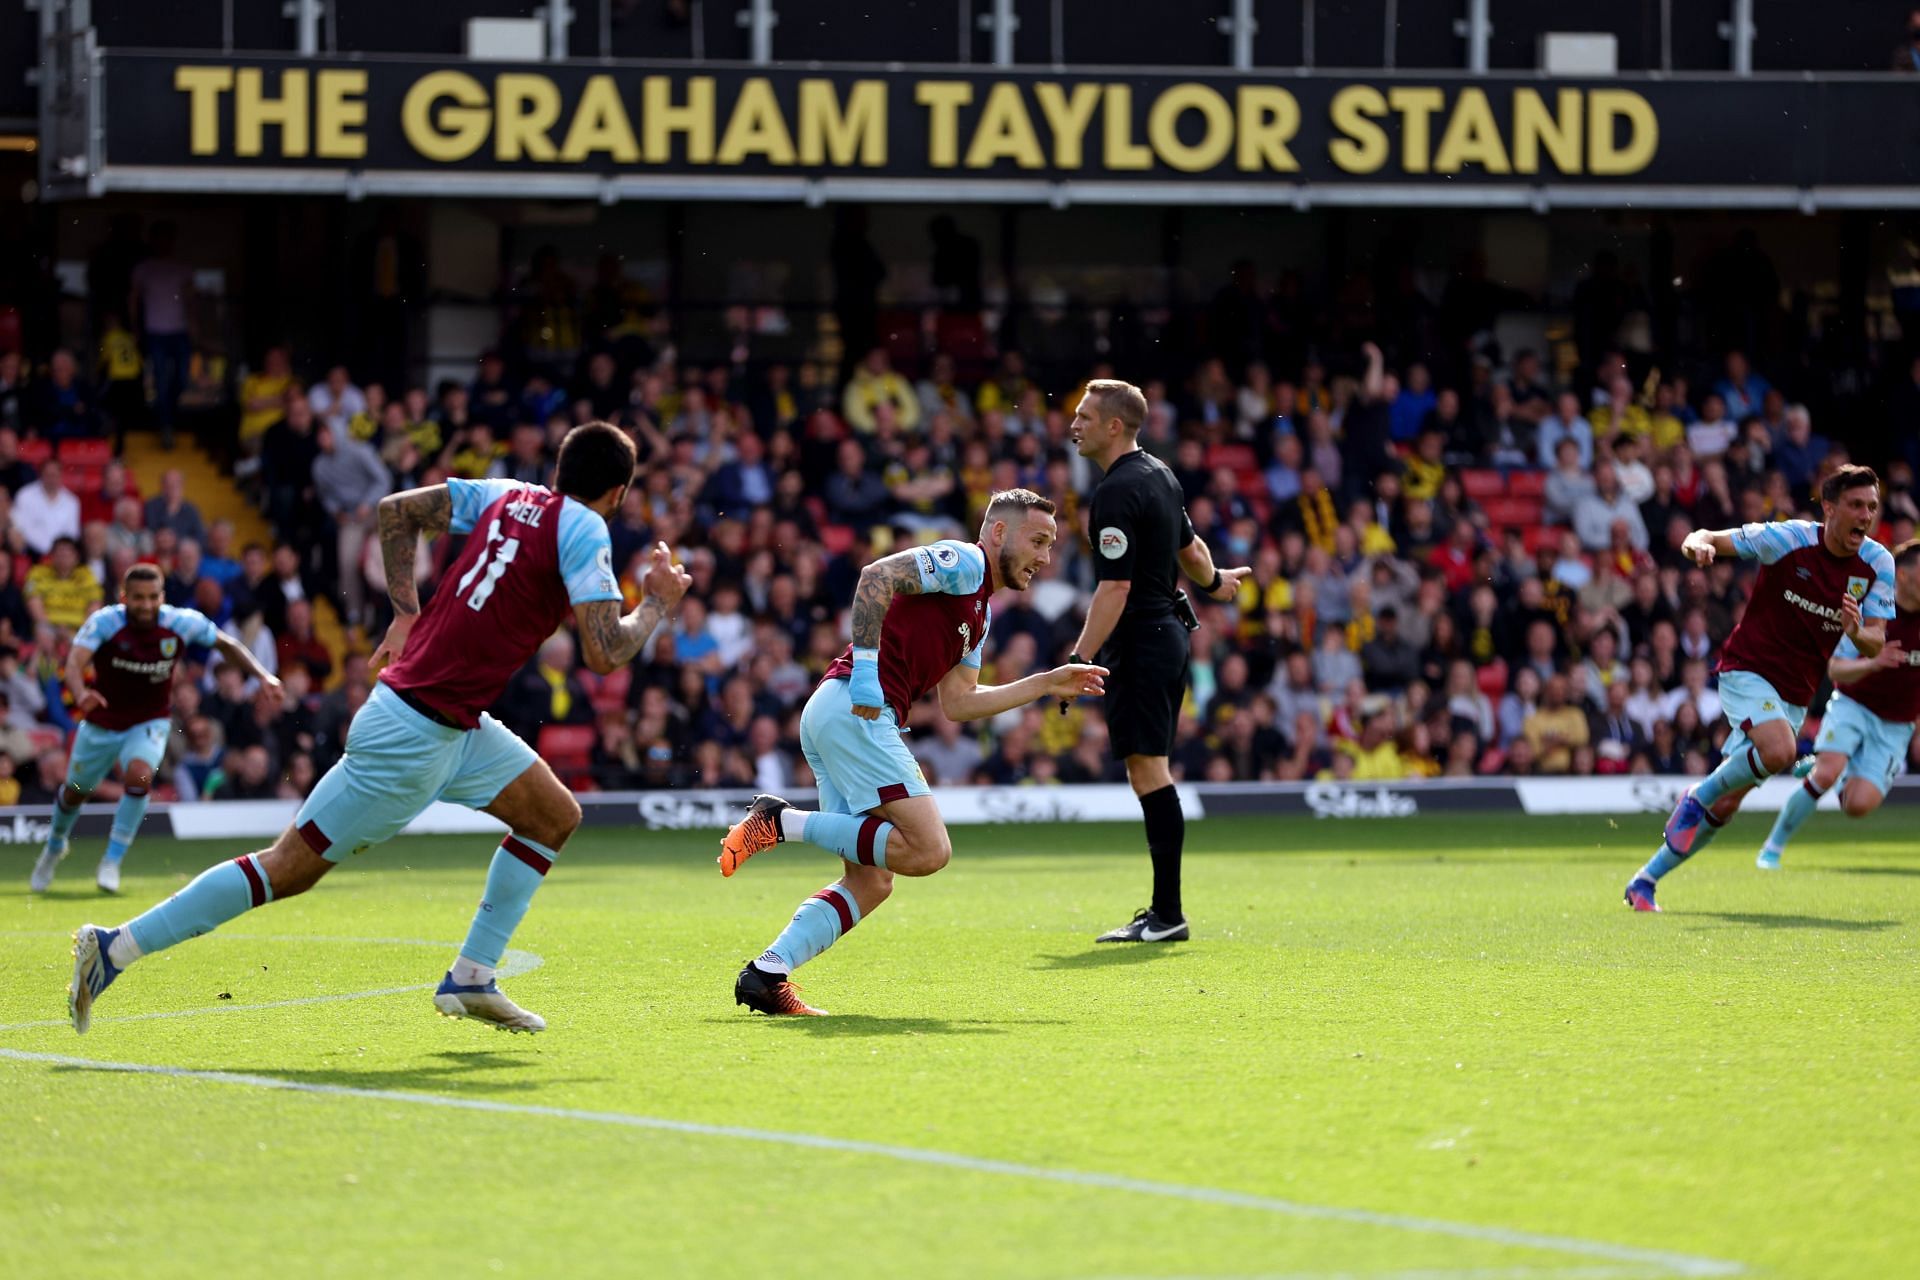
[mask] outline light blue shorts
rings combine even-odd
[[[1815,747],[1817,753],[1839,752],[1848,757],[1844,778],[1864,780],[1885,795],[1893,778],[1899,775],[1906,760],[1915,726],[1888,721],[1841,693],[1836,691],[1829,701]]]
[[[124,770],[131,762],[140,761],[157,771],[166,749],[171,728],[170,719],[162,718],[140,723],[126,730],[108,730],[85,721],[78,727],[69,757],[68,782],[79,791],[90,794],[116,763]]]
[[[824,681],[806,703],[801,720],[801,746],[819,788],[819,811],[843,814],[865,813],[887,802],[931,793],[922,770],[902,740],[894,710],[889,707],[875,721],[853,716],[848,679],[832,679]]]
[[[1727,671],[1720,674],[1717,688],[1725,717],[1733,730],[1722,749],[1722,757],[1731,757],[1752,744],[1744,726],[1785,719],[1797,737],[1807,715],[1807,707],[1787,703],[1765,677],[1749,671]]]
[[[433,803],[442,800],[479,811],[491,803],[505,787],[539,759],[534,749],[493,717],[483,714],[478,728],[467,732],[435,723],[416,712],[383,683],[378,683],[351,723],[344,756],[321,779],[296,815],[295,824],[309,845],[333,863],[390,839]]]

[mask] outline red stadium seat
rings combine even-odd
[[[570,775],[578,775],[590,769],[592,752],[597,738],[597,731],[593,725],[546,725],[541,728],[537,736],[536,751],[563,781],[571,781]]]
[[[51,442],[39,437],[20,440],[18,451],[20,460],[38,468],[54,455]]]
[[[22,326],[20,314],[17,308],[11,305],[0,306],[0,352],[14,352],[22,350]]]
[[[1504,659],[1495,659],[1492,663],[1478,668],[1476,675],[1477,684],[1481,693],[1488,698],[1497,702],[1507,692],[1508,682],[1508,669]]]
[[[820,531],[820,540],[824,551],[830,556],[844,555],[851,549],[855,541],[855,532],[849,525],[823,525]]]
[[[1210,469],[1216,469],[1223,466],[1231,468],[1238,473],[1258,475],[1257,457],[1251,446],[1242,443],[1225,442],[1209,445],[1205,458],[1205,465]]]
[[[1564,527],[1536,524],[1525,527],[1522,531],[1525,546],[1529,554],[1536,555],[1544,547],[1557,546]]]
[[[96,493],[100,490],[104,466],[87,463],[66,463],[63,475],[63,487],[77,495]]]
[[[67,466],[90,466],[101,467],[113,461],[113,449],[110,441],[103,439],[71,439],[60,442],[57,452],[60,461]]]
[[[1469,469],[1459,472],[1464,492],[1475,500],[1504,497],[1507,492],[1507,481],[1499,471],[1487,469]]]
[[[1537,498],[1491,498],[1483,500],[1482,507],[1490,524],[1498,527],[1537,525],[1543,517],[1543,503]]]
[[[590,700],[597,713],[624,710],[632,679],[631,666],[622,666],[603,676],[595,676],[590,672],[582,673],[583,682],[591,678],[587,685]]]
[[[1517,498],[1543,498],[1547,473],[1534,470],[1522,470],[1509,473],[1506,478],[1506,492],[1509,496]]]

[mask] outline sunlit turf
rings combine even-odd
[[[78,848],[48,898],[25,893],[31,850],[0,854],[0,1050],[211,1071],[306,1084],[507,1104],[491,1112],[0,1056],[0,1275],[480,1275],[1050,1277],[1673,1274],[1686,1267],[1573,1248],[1574,1240],[1732,1263],[1764,1276],[1901,1276],[1920,1255],[1919,857],[1912,818],[1892,809],[1861,824],[1822,813],[1773,876],[1751,868],[1765,820],[1746,818],[1662,887],[1665,916],[1634,916],[1619,889],[1657,837],[1658,819],[1206,820],[1188,828],[1189,945],[1095,948],[1090,939],[1143,905],[1148,875],[1138,825],[959,828],[953,865],[928,881],[900,881],[890,903],[799,976],[832,1019],[768,1021],[733,1006],[732,975],[838,867],[830,855],[789,844],[723,881],[711,861],[717,834],[588,829],[567,847],[514,944],[542,962],[504,987],[553,1023],[546,1036],[516,1038],[435,1017],[425,989],[262,1009],[248,1006],[432,984],[464,931],[491,850],[485,837],[407,839],[354,860],[314,891],[139,964],[101,1000],[90,1036],[35,1022],[63,1017],[68,930],[87,918],[115,924],[239,848],[147,838],[130,855],[124,898],[104,901],[90,885],[95,843]],[[1035,1169],[1103,1175],[1571,1239],[1562,1249],[1101,1184],[1040,1180]],[[814,1135],[1014,1163],[998,1171],[720,1134],[630,1127],[621,1116]]]

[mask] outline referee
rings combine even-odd
[[[1097,653],[1110,672],[1104,702],[1113,752],[1125,762],[1130,782],[1142,808],[1153,871],[1152,905],[1098,938],[1098,942],[1161,942],[1186,940],[1190,935],[1181,902],[1180,868],[1185,822],[1168,764],[1188,675],[1190,606],[1176,584],[1182,572],[1212,599],[1231,601],[1250,568],[1219,570],[1186,514],[1181,487],[1168,466],[1139,447],[1138,436],[1147,416],[1147,402],[1140,388],[1117,379],[1090,381],[1069,430],[1078,452],[1105,472],[1092,497],[1090,531],[1097,584],[1074,654]]]

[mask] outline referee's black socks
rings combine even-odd
[[[1176,786],[1169,785],[1139,796],[1153,869],[1152,911],[1161,921],[1172,923],[1184,921],[1181,900],[1181,863],[1185,829],[1184,816]]]

